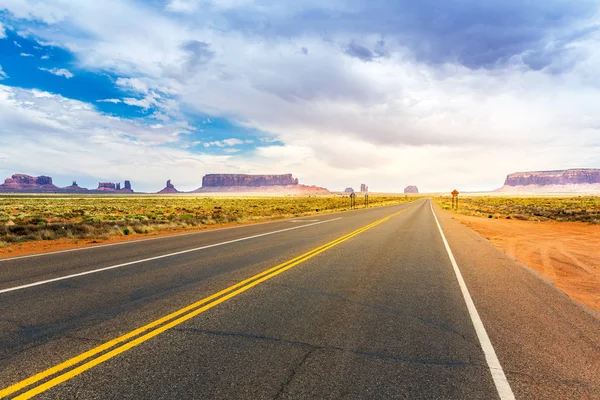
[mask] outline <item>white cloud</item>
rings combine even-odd
[[[148,84],[141,79],[137,78],[118,78],[116,82],[117,86],[118,86],[124,89],[145,94],[148,93]]]
[[[40,70],[48,72],[57,76],[62,76],[68,79],[74,77],[74,73],[73,75],[69,70],[62,68],[61,69],[55,68],[50,69],[41,67],[40,66]]]
[[[156,191],[160,189],[166,179],[176,176],[181,188],[190,190],[200,186],[199,173],[231,168],[228,164],[229,156],[217,156],[192,153],[175,149],[169,145],[178,142],[188,131],[173,124],[166,124],[152,129],[142,121],[121,119],[101,114],[88,104],[45,92],[22,89],[0,85],[0,149],[15,149],[2,155],[0,173],[7,176],[17,172],[28,172],[34,174],[47,174],[63,177],[63,181],[57,180],[58,184],[67,186],[73,178],[85,183],[89,187],[104,179],[122,180],[129,179],[133,181],[134,189]],[[37,156],[25,158],[25,154]]]
[[[33,55],[28,53],[22,53],[24,52],[20,53],[20,56],[25,57],[33,57]]]
[[[99,102],[110,103],[116,104],[121,103],[121,100],[119,99],[102,99],[98,100],[95,101]]]
[[[2,80],[8,78],[8,76],[3,70],[1,64],[0,67],[0,80]]]
[[[40,57],[42,60],[46,60],[50,58],[48,55],[44,55]]]
[[[219,141],[215,141],[207,142],[203,143],[203,146],[207,148],[212,146],[219,147],[227,147],[239,145],[246,143],[244,142],[246,141],[235,138],[230,138]]]
[[[7,37],[6,34],[5,29],[1,21],[0,22],[0,39],[3,39]]]
[[[141,107],[139,108],[147,109],[158,104],[157,98],[151,95],[148,95],[141,99],[131,98],[124,98],[122,103],[132,106]]]
[[[17,47],[21,48],[22,47],[17,41],[13,41],[13,44]]]

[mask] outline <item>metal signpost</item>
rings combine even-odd
[[[459,192],[455,189],[451,192],[452,196],[452,209],[458,210],[458,198]]]
[[[369,198],[368,194],[365,194],[365,208],[368,207],[369,203]]]
[[[354,192],[350,194],[350,209],[354,209],[356,205],[356,200],[355,202],[356,194]]]

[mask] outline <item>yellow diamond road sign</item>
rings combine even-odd
[[[456,189],[454,190],[453,190],[451,194],[452,194],[453,197],[457,197],[459,193]]]

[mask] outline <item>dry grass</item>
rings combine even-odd
[[[583,222],[594,224],[600,224],[600,196],[550,196],[546,197],[538,196],[533,197],[467,196],[459,196],[459,214],[491,218],[516,219],[534,221]],[[443,209],[451,210],[451,197],[444,196],[434,198]]]
[[[108,197],[104,196],[0,196],[0,248],[23,242],[59,239],[104,239],[115,236],[143,235],[159,231],[189,229],[201,229],[208,226],[237,224],[304,216],[346,210],[350,207],[348,197],[338,195],[258,197],[244,197],[134,196]],[[381,195],[371,194],[369,200],[371,207],[411,201],[416,198],[402,195]],[[357,196],[356,203],[359,208],[364,207],[364,197]]]

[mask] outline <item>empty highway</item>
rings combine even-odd
[[[85,399],[319,399],[324,398],[479,399],[600,399],[600,319],[597,313],[574,302],[542,278],[494,248],[488,241],[450,217],[427,198],[413,203],[195,233],[0,261],[0,398]]]

